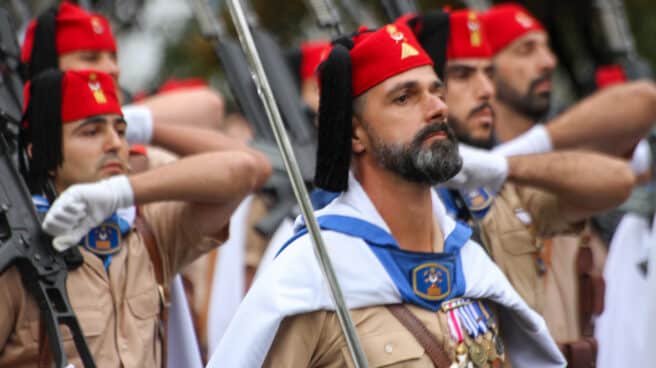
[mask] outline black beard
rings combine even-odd
[[[536,93],[535,88],[540,83],[551,78],[552,73],[546,73],[531,82],[527,93],[523,95],[518,91],[512,87],[502,78],[496,78],[496,98],[518,112],[534,121],[540,121],[548,113],[550,106],[551,92]]]
[[[428,125],[419,131],[409,144],[386,144],[368,129],[366,129],[372,141],[372,154],[377,163],[386,169],[409,181],[433,186],[444,182],[456,175],[462,167],[462,160],[459,154],[457,140],[454,133],[446,123],[441,122]],[[447,135],[447,139],[434,141],[428,148],[422,147],[422,143],[433,134],[444,131]]]
[[[472,146],[488,150],[492,149],[494,146],[495,139],[492,133],[487,139],[479,139],[472,137],[465,127],[463,123],[458,119],[451,115],[449,115],[449,126],[453,128],[458,141]]]

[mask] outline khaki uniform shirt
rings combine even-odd
[[[286,318],[282,322],[263,366],[268,367],[318,367],[329,368],[354,367],[335,312],[327,311],[315,311]],[[351,310],[351,315],[370,367],[428,368],[434,366],[430,358],[415,338],[385,306],[378,306]],[[405,304],[410,310],[436,338],[437,342],[444,350],[453,362],[455,359],[456,342],[450,337],[446,314],[440,311],[435,312],[413,305]],[[511,366],[507,358],[505,367]]]
[[[322,310],[287,317],[281,323],[263,367],[320,367],[324,368],[353,367],[349,352],[335,312]],[[370,367],[384,367],[423,368],[434,367],[431,359],[414,337],[384,305],[350,310],[351,315]],[[447,314],[441,311],[435,312],[410,304],[404,305],[415,315],[435,338],[451,360],[455,362],[456,341],[450,337],[447,320]],[[435,236],[433,250],[443,249],[442,235],[438,232]],[[507,358],[505,366],[511,366]]]
[[[114,255],[107,273],[100,258],[80,247],[85,262],[77,269],[69,272],[67,279],[68,296],[82,329],[91,352],[98,367],[131,367],[148,368],[161,367],[161,343],[158,332],[160,304],[152,262],[140,234],[134,229],[124,238],[122,248]],[[0,361],[0,367],[36,367],[40,349],[49,349],[49,346],[39,346],[40,315],[36,302],[24,289],[18,271],[13,266],[0,275]],[[194,219],[188,214],[189,206],[179,202],[163,202],[144,206],[142,215],[151,226],[160,251],[164,276],[167,281],[184,266],[226,238],[228,234],[227,224],[216,236],[215,241],[203,241],[195,227]],[[70,363],[78,367],[83,366],[75,350],[70,332],[62,327],[64,346]]]
[[[566,221],[560,213],[557,199],[553,194],[533,188],[521,187],[506,182],[490,210],[481,223],[481,236],[493,259],[528,305],[542,315],[554,321],[565,321],[568,316],[557,313],[547,313],[548,302],[554,297],[553,293],[560,293],[553,282],[549,285],[551,294],[546,298],[546,279],[538,269],[538,257],[545,257],[542,253],[543,243],[542,238],[550,237],[556,234],[574,233],[581,230],[580,224]],[[559,299],[570,298],[569,292],[564,295],[560,295]],[[550,260],[544,260],[546,268]],[[558,249],[554,254],[562,250]]]

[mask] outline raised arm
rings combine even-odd
[[[585,99],[546,125],[555,149],[585,148],[617,156],[627,157],[639,142],[648,132],[656,120],[656,85],[649,81],[638,81],[605,89]]]
[[[130,176],[129,181],[133,191],[135,205],[139,205],[159,201],[170,200],[209,204],[221,204],[243,198],[248,193],[257,188],[258,178],[261,174],[256,158],[244,152],[232,151],[201,154],[187,157],[173,163],[144,172],[136,175]]]
[[[201,236],[212,236],[222,230],[230,215],[247,194],[257,188],[260,168],[255,157],[249,153],[236,151],[226,151],[191,156],[158,168],[128,177],[123,174],[93,183],[73,185],[63,192],[53,204],[46,216],[43,225],[44,230],[54,236],[53,245],[57,250],[63,250],[75,245],[90,229],[96,226],[120,208],[160,201],[183,201],[189,203],[188,217],[194,219],[195,227]]]
[[[220,129],[224,116],[224,103],[222,97],[216,92],[208,88],[202,87],[178,90],[156,95],[148,98],[135,105],[146,107],[151,111],[153,120],[155,124],[193,126],[201,128]]]
[[[628,164],[620,159],[597,153],[585,151],[565,151],[528,155],[513,156],[506,158],[499,154],[474,148],[460,144],[459,149],[463,162],[463,169],[445,185],[464,190],[484,186],[496,191],[507,181],[526,186],[534,187],[554,193],[559,199],[559,205],[568,220],[574,221],[621,204],[629,195],[634,184],[635,178]]]
[[[151,144],[164,148],[180,156],[187,156],[201,153],[219,151],[238,151],[247,153],[255,159],[257,167],[256,185],[260,187],[267,181],[272,171],[270,163],[266,155],[233,138],[231,138],[217,131],[176,125],[156,124],[153,127],[153,136]]]
[[[507,156],[542,153],[562,149],[588,149],[616,156],[627,157],[656,121],[656,85],[649,81],[638,81],[608,88],[593,94],[572,107],[545,125],[540,124],[518,137],[495,147],[494,152]]]
[[[575,151],[563,151],[536,155],[515,156],[508,158],[508,175],[507,180],[519,184],[540,188],[553,193],[558,197],[563,216],[572,221],[583,219],[591,215],[619,205],[630,195],[635,179],[628,165],[622,160],[608,156],[591,152]]]

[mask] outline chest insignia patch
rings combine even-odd
[[[416,294],[422,298],[432,301],[439,301],[451,294],[451,276],[448,268],[439,263],[433,262],[428,262],[420,265],[413,269],[412,274],[412,279],[413,289]]]

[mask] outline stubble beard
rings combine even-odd
[[[536,86],[543,81],[551,78],[552,73],[546,73],[531,82],[527,92],[523,94],[506,82],[504,78],[498,77],[496,81],[496,96],[497,100],[507,105],[519,113],[536,122],[544,118],[550,109],[551,99],[551,91],[537,93],[535,90]]]

